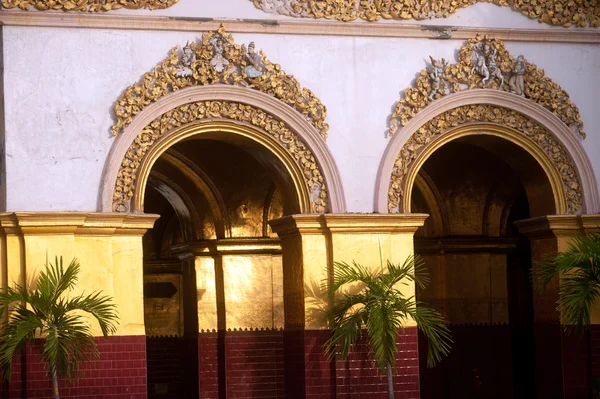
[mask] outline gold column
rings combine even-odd
[[[530,241],[531,247],[532,265],[533,275],[536,276],[539,269],[538,261],[542,260],[548,256],[555,255],[559,252],[565,251],[569,247],[572,237],[581,233],[580,217],[576,215],[550,215],[517,222],[520,233],[526,236]],[[555,277],[547,287],[543,295],[538,295],[534,288],[533,304],[534,306],[534,319],[537,321],[548,320],[558,320],[560,317],[556,310],[556,300],[558,299],[559,279]]]
[[[417,229],[422,226],[428,215],[422,214],[326,214],[322,215],[293,215],[271,221],[270,225],[282,240],[285,322],[285,328],[325,329],[324,320],[314,316],[316,303],[308,298],[314,291],[313,287],[318,286],[332,277],[334,261],[358,262],[374,268],[380,267],[380,261],[403,262],[414,250],[413,236]],[[405,288],[407,296],[414,294],[414,285],[409,284]]]
[[[74,256],[80,260],[81,268],[78,282],[71,295],[99,290],[113,297],[119,314],[119,324],[116,335],[144,335],[143,274],[143,265],[142,236],[154,223],[158,215],[144,214],[136,215],[108,213],[64,212],[17,212],[0,214],[0,220],[2,287],[16,283],[31,285],[39,271],[42,270],[47,260],[53,263],[56,256],[61,257],[67,265]],[[99,327],[94,320],[91,328],[94,335],[102,335]]]

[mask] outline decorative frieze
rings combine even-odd
[[[122,8],[131,9],[145,9],[154,10],[167,8],[177,3],[179,0],[81,0],[2,0],[2,8],[10,9],[13,8],[19,8],[23,10],[29,10],[34,8],[40,11],[52,10],[71,11],[84,11],[95,12],[115,10]]]
[[[301,170],[309,192],[313,213],[323,213],[327,210],[328,202],[328,191],[323,174],[312,152],[293,130],[285,123],[261,109],[248,105],[236,102],[220,101],[202,101],[183,105],[166,112],[154,120],[140,131],[128,149],[119,169],[113,196],[113,212],[130,212],[130,203],[136,188],[138,171],[149,148],[163,135],[185,125],[214,121],[216,119],[222,119],[249,124],[265,132],[275,139],[292,157]],[[224,60],[216,58],[215,64]]]
[[[150,72],[146,73],[139,82],[128,87],[114,105],[114,110],[117,120],[111,129],[114,135],[121,133],[144,108],[170,93],[187,87],[219,84],[236,85],[263,92],[276,98],[295,109],[326,138],[329,126],[325,122],[326,108],[310,90],[302,87],[294,77],[284,72],[280,65],[270,62],[262,51],[256,52],[254,42],[247,46],[235,44],[232,36],[226,33],[222,25],[218,30],[203,34],[199,42],[188,43],[181,50],[175,46],[166,58]]]
[[[400,20],[424,20],[436,18],[445,18],[461,9],[477,3],[490,3],[500,6],[508,6],[528,17],[550,25],[587,27],[600,27],[600,7],[595,0],[542,0],[520,1],[496,0],[444,0],[440,1],[428,0],[410,1],[400,0],[251,0],[256,7],[266,12],[287,16],[320,19],[333,19],[346,22],[360,19],[371,22],[383,19]]]
[[[404,90],[404,96],[397,103],[391,117],[389,134],[393,135],[398,129],[398,124],[405,126],[418,112],[437,99],[448,94],[470,89],[486,88],[512,92],[533,101],[554,113],[575,132],[585,138],[583,126],[577,106],[571,102],[568,94],[557,84],[545,75],[544,70],[525,60],[524,56],[520,55],[515,59],[506,49],[504,43],[500,40],[478,35],[458,50],[458,63],[450,64],[445,59],[437,60],[431,57],[431,65],[419,73],[413,87]]]

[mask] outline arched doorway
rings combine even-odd
[[[306,212],[292,176],[284,163],[266,147],[258,143],[252,130],[222,123],[198,127],[192,127],[173,134],[167,145],[158,144],[149,156],[156,159],[147,172],[148,178],[142,202],[144,211],[162,215],[155,226],[144,238],[145,319],[147,339],[148,397],[198,397],[199,393],[219,396],[261,390],[273,392],[277,398],[283,396],[283,276],[280,241],[271,231],[267,221],[288,214]],[[261,344],[250,348],[248,342]],[[258,372],[262,375],[260,381],[254,376]],[[234,362],[236,367],[225,367]]]
[[[412,190],[411,212],[428,212],[431,216],[415,235],[415,252],[423,256],[430,270],[431,284],[427,289],[417,291],[418,299],[431,305],[444,315],[452,332],[454,343],[450,356],[434,369],[427,369],[425,339],[420,339],[421,398],[536,398],[536,365],[533,292],[530,278],[532,265],[529,241],[517,231],[514,222],[538,216],[558,213],[550,180],[538,162],[523,148],[505,138],[492,134],[499,129],[481,124],[449,133],[444,143],[439,143],[422,164]]]
[[[162,217],[144,239],[145,301],[148,365],[148,392],[151,397],[195,397],[199,394],[212,397],[267,389],[277,397],[283,397],[283,276],[281,243],[265,222],[286,215],[346,210],[337,169],[319,132],[286,105],[266,95],[255,93],[248,99],[248,89],[223,86],[184,89],[170,95],[140,113],[124,133],[118,137],[107,164],[101,206],[117,211],[155,213]],[[245,102],[229,100],[238,97]],[[214,101],[205,98],[227,99]]]

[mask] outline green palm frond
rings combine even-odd
[[[339,354],[342,361],[347,360],[349,353],[362,335],[362,330],[366,329],[370,348],[379,367],[383,370],[395,365],[395,357],[398,350],[397,345],[398,336],[406,323],[414,319],[419,327],[429,339],[428,365],[433,366],[449,353],[451,342],[450,333],[440,314],[417,303],[413,297],[405,297],[398,286],[413,283],[424,288],[429,281],[424,261],[418,256],[409,256],[405,262],[396,264],[389,262],[378,271],[357,263],[334,262],[335,267],[329,293],[332,303],[326,314],[332,333],[324,348],[325,352],[332,358]],[[340,294],[344,287],[357,283],[362,284],[362,291]]]
[[[568,325],[575,325],[578,332],[590,323],[590,313],[593,306],[600,297],[600,233],[593,233],[574,237],[568,249],[554,256],[548,257],[537,264],[541,266],[535,278],[538,289],[541,295],[552,279],[556,277],[560,278],[560,282],[558,294],[557,309]]]
[[[45,269],[40,274],[34,288],[30,290],[16,284],[0,292],[0,316],[8,312],[8,318],[0,323],[0,366],[4,370],[4,379],[10,379],[12,370],[12,358],[23,346],[26,341],[41,337],[44,341],[42,357],[52,371],[68,378],[76,377],[81,370],[81,363],[97,359],[99,355],[88,319],[82,316],[79,312],[87,313],[97,320],[104,336],[115,334],[118,317],[115,306],[110,297],[102,295],[99,291],[67,298],[67,292],[75,287],[80,269],[79,261],[75,259],[64,269],[62,257],[56,259],[54,264],[46,264]]]

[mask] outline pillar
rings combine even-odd
[[[327,302],[326,293],[320,289],[321,283],[331,281],[335,261],[357,262],[373,268],[379,268],[382,261],[402,262],[414,251],[413,236],[418,227],[422,226],[427,216],[423,214],[326,214],[322,215],[294,215],[271,221],[271,227],[282,240],[284,307],[284,353],[286,398],[329,398],[335,395],[345,395],[358,394],[376,396],[387,392],[386,381],[368,358],[366,347],[359,347],[348,362],[330,361],[323,355],[323,346],[329,335],[323,315]],[[409,324],[399,341],[398,374],[395,378],[395,390],[406,398],[419,398],[418,373],[417,331],[414,324]],[[406,286],[406,295],[414,295],[414,285]]]
[[[146,365],[143,292],[143,266],[142,235],[153,225],[158,215],[136,215],[108,213],[62,212],[16,212],[0,214],[0,271],[3,287],[16,283],[31,286],[47,261],[54,263],[56,257],[62,257],[65,268],[75,256],[80,262],[81,268],[77,284],[68,296],[99,291],[113,298],[119,317],[119,323],[115,335],[105,340],[96,321],[91,322],[92,333],[96,338],[101,360],[88,366],[84,377],[70,385],[61,380],[61,386],[68,389],[71,397],[89,395],[100,397],[128,394],[146,396]],[[36,340],[27,346],[25,353],[18,360],[9,389],[9,397],[51,397],[51,382],[41,362],[40,349],[43,341]]]
[[[560,280],[556,278],[550,282],[543,295],[539,295],[534,288],[534,326],[536,361],[536,391],[538,398],[558,397],[563,398],[588,398],[591,390],[590,379],[592,371],[590,336],[592,331],[598,331],[594,325],[580,335],[573,332],[567,332],[560,313],[556,310]],[[539,261],[568,249],[574,236],[593,231],[592,224],[600,222],[598,215],[550,215],[517,222],[518,230],[530,240],[534,278],[540,267]],[[600,319],[594,317],[591,323],[599,323]]]

